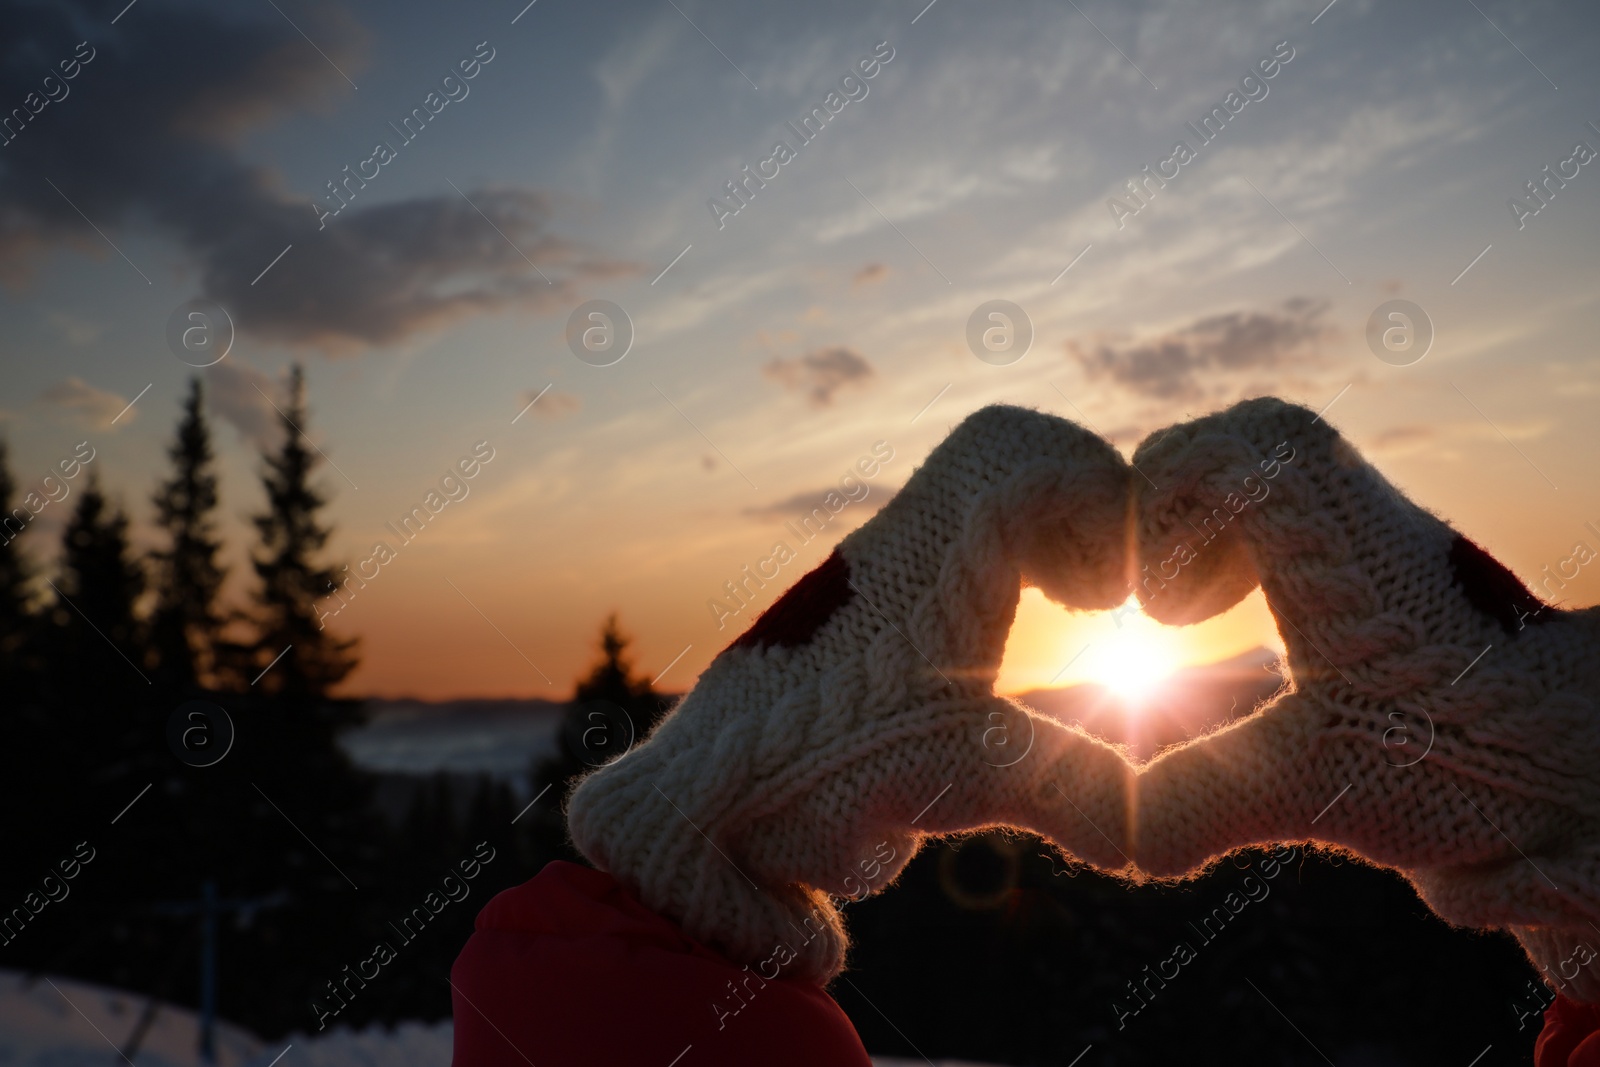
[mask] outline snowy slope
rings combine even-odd
[[[148,998],[71,979],[43,975],[33,980],[19,972],[0,969],[0,1067],[110,1067],[123,1062],[117,1049],[125,1048],[147,1007]],[[391,1031],[375,1026],[360,1032],[338,1027],[317,1035],[294,1034],[268,1045],[239,1027],[220,1022],[217,1031],[218,1067],[450,1067],[453,1029],[449,1020],[436,1023],[403,1022]],[[197,1067],[198,1016],[187,1009],[159,1003],[153,1020],[131,1062],[137,1067]],[[876,1067],[910,1067],[924,1060],[876,1059]],[[983,1065],[942,1061],[937,1067],[979,1067]]]
[[[4,1067],[104,1067],[121,1061],[118,1050],[125,1047],[147,1009],[148,997],[55,976],[30,977],[18,971],[0,970],[0,1064]],[[198,1019],[193,1011],[159,1003],[153,1020],[132,1060],[139,1067],[193,1067],[196,1062]],[[242,1067],[264,1049],[260,1041],[243,1029],[221,1022],[216,1036],[219,1067]]]
[[[314,1037],[295,1034],[248,1062],[245,1067],[271,1067],[274,1056],[284,1054],[277,1067],[449,1067],[451,1062],[453,1029],[449,1020],[436,1023],[405,1022],[388,1031],[376,1026],[360,1032],[338,1026]]]

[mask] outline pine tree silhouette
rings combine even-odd
[[[52,716],[38,701],[45,664],[39,651],[40,619],[31,609],[29,585],[34,570],[19,539],[31,518],[28,508],[16,507],[21,516],[13,517],[16,488],[9,468],[7,444],[0,438],[0,524],[0,611],[0,693],[0,727],[6,742],[0,745],[0,779],[16,798],[40,795],[50,788],[55,760],[41,760],[40,751],[47,751]],[[0,872],[29,868],[31,859],[43,852],[51,827],[51,819],[28,818],[11,820],[5,832],[7,863],[0,865]],[[20,888],[15,875],[0,874],[0,890],[12,895]]]
[[[649,682],[634,675],[632,662],[626,655],[631,639],[622,632],[618,616],[612,612],[603,623],[600,640],[600,658],[588,675],[577,683],[575,699],[579,702],[590,700],[609,700],[626,706],[630,702],[653,697],[654,693]]]
[[[146,588],[146,577],[140,564],[130,556],[127,514],[111,504],[101,490],[97,473],[92,471],[65,529],[60,579],[54,584],[58,599],[52,615],[59,631],[57,667],[70,667],[69,687],[80,690],[87,686],[104,694],[105,685],[121,690],[135,678],[147,685],[145,631],[136,614],[137,603]]]
[[[316,561],[332,531],[317,518],[328,499],[309,483],[317,460],[305,436],[307,417],[303,369],[296,364],[291,373],[288,404],[283,413],[284,444],[277,454],[266,456],[263,482],[269,508],[254,519],[264,552],[252,561],[261,584],[256,595],[260,631],[255,654],[257,671],[283,656],[260,680],[265,692],[302,697],[323,697],[355,668],[355,639],[335,639],[319,622],[315,602],[335,590],[335,568]]]
[[[27,674],[26,651],[33,633],[35,619],[29,609],[28,584],[32,576],[32,569],[15,539],[26,526],[12,515],[16,487],[9,468],[7,443],[0,438],[0,581],[0,682],[9,693],[19,697]]]
[[[535,766],[532,785],[536,794],[553,785],[552,795],[563,799],[580,775],[610,760],[621,756],[646,738],[670,708],[670,702],[654,690],[649,680],[636,676],[627,652],[631,640],[622,630],[615,612],[602,624],[599,659],[584,678],[578,681],[573,699],[566,709],[558,737],[559,753]],[[540,805],[551,811],[554,805]]]
[[[39,680],[44,727],[27,752],[40,765],[39,796],[47,799],[54,825],[40,837],[33,863],[45,862],[68,841],[88,838],[151,780],[141,775],[151,764],[151,752],[162,744],[147,663],[146,631],[136,609],[146,586],[142,565],[130,555],[127,515],[107,499],[93,471],[78,496],[64,531],[58,576],[50,582],[55,595],[44,640],[48,666]],[[107,881],[86,879],[74,890],[73,926],[34,930],[23,955],[52,962],[56,956],[84,952],[80,962],[102,980],[132,984],[138,976],[139,928],[119,914],[145,870],[127,870],[115,894]],[[95,834],[96,862],[110,869],[117,845],[128,839]],[[73,738],[70,747],[52,742],[54,738]],[[56,941],[65,936],[72,938],[63,949]]]
[[[159,682],[180,693],[218,684],[221,631],[226,621],[216,603],[226,573],[217,558],[222,546],[212,517],[219,501],[210,431],[203,412],[203,388],[197,376],[184,403],[182,420],[168,452],[174,471],[154,495],[157,523],[168,535],[169,547],[151,553],[156,566],[158,594],[152,620],[152,641],[159,666]]]
[[[238,748],[194,794],[196,808],[211,797],[227,818],[201,831],[207,847],[194,861],[227,892],[245,895],[286,893],[289,903],[257,918],[254,930],[222,949],[237,960],[234,1013],[267,1034],[316,1027],[311,1005],[340,967],[370,951],[382,911],[375,898],[384,849],[400,845],[385,833],[371,804],[372,778],[355,767],[338,742],[341,731],[362,722],[362,701],[332,697],[330,690],[356,667],[355,640],[338,639],[318,626],[315,603],[332,585],[333,569],[320,558],[333,530],[319,515],[328,499],[310,483],[319,459],[308,440],[305,374],[295,366],[282,414],[283,445],[262,458],[267,509],[253,520],[261,541],[251,559],[259,584],[254,596],[253,671],[234,702],[242,726]],[[358,1022],[383,1002],[376,997],[358,999],[342,1022]],[[250,848],[233,843],[246,826]]]

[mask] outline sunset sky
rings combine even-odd
[[[290,363],[304,362],[331,521],[334,559],[354,564],[480,440],[493,452],[463,499],[448,505],[331,624],[364,640],[349,691],[389,696],[565,696],[611,610],[635,637],[638,669],[680,690],[770,601],[880,506],[954,423],[990,402],[1019,403],[1091,423],[1128,455],[1147,432],[1252,394],[1274,393],[1320,409],[1397,483],[1532,580],[1583,541],[1600,549],[1600,379],[1600,166],[1574,147],[1600,148],[1600,11],[1581,3],[1444,0],[1399,6],[1356,0],[1194,4],[901,2],[889,4],[575,3],[172,3],[10,4],[0,19],[0,108],[56,95],[0,148],[0,421],[24,490],[83,440],[150,545],[150,500],[189,374],[201,374],[215,419],[234,598],[244,598],[261,444],[278,442],[275,412]],[[1097,657],[1139,641],[1203,663],[1277,640],[1260,597],[1191,632],[1071,616],[1028,593],[1001,674],[1005,692],[1095,677]],[[196,296],[220,303],[239,328],[225,360],[195,372],[168,349],[168,316]],[[564,338],[569,313],[593,298],[621,305],[637,334],[625,358],[606,367],[579,360]],[[1424,308],[1437,334],[1421,362],[1394,367],[1368,349],[1368,315],[1396,297]],[[1023,359],[996,366],[968,350],[968,316],[994,298],[1020,305],[1035,334]],[[819,538],[801,547],[785,530],[880,441],[894,456]],[[747,610],[719,623],[707,603],[782,538],[798,556]],[[50,507],[12,547],[51,561],[70,502]],[[1170,161],[1180,139],[1194,155],[1141,205],[1127,182]],[[773,175],[734,216],[725,185],[747,167]],[[1600,568],[1587,568],[1561,592],[1571,606],[1600,601]],[[808,144],[789,128],[836,92],[837,112]],[[377,171],[338,213],[327,183]],[[1229,119],[1208,144],[1190,128],[1216,107]],[[1577,177],[1548,180],[1543,206],[1524,188],[1551,168]],[[44,80],[64,62],[93,53],[70,81]],[[399,128],[416,107],[429,121],[408,142]],[[767,165],[781,139],[793,158]]]

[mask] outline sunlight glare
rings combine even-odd
[[[1088,655],[1095,657],[1085,670],[1089,680],[1109,688],[1125,699],[1136,702],[1147,696],[1180,666],[1175,657],[1166,649],[1153,642],[1132,640],[1128,635],[1118,633],[1107,639],[1103,645],[1090,650]]]
[[[996,684],[996,692],[1018,696],[1032,690],[1068,687],[1086,682],[1106,685],[1121,694],[1124,680],[1134,689],[1147,691],[1173,670],[1214,663],[1262,646],[1282,652],[1274,622],[1259,589],[1224,614],[1187,627],[1166,627],[1130,605],[1104,612],[1074,612],[1048,600],[1038,589],[1024,589]]]
[[[1135,703],[1150,695],[1162,682],[1184,663],[1183,651],[1174,633],[1135,609],[1129,610],[1125,607],[1084,652],[1084,674],[1087,680],[1107,687],[1126,700]]]

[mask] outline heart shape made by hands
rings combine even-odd
[[[1126,601],[1130,469],[1110,444],[1072,422],[1019,407],[984,408],[956,427],[876,516],[842,540],[832,556],[797,583],[716,659],[647,741],[582,780],[567,801],[568,824],[577,847],[652,908],[763,978],[801,976],[825,983],[842,969],[847,940],[834,898],[861,897],[890,883],[929,835],[997,826],[1026,827],[1103,868],[1126,868],[1132,769],[1113,747],[995,695],[993,687],[1024,580],[1070,608],[1107,609]]]
[[[1476,545],[1400,494],[1316,413],[1267,397],[1160,432],[1140,445],[1130,467],[1108,443],[1069,421],[1018,408],[987,407],[955,428],[879,514],[848,537],[715,660],[647,742],[581,781],[567,805],[574,843],[650,906],[767,980],[781,973],[825,982],[841,970],[847,940],[834,898],[862,896],[888,885],[929,835],[1001,826],[1034,830],[1081,860],[1134,877],[1182,877],[1235,848],[1281,841],[1328,842],[1400,870],[1448,921],[1513,929],[1540,966],[1559,968],[1575,998],[1600,1001],[1600,981],[1570,977],[1566,965],[1600,912],[1595,893],[1600,791],[1584,777],[1600,752],[1595,613],[1551,609]],[[1152,618],[1181,625],[1214,616],[1261,586],[1288,649],[1289,684],[1256,713],[1136,769],[1112,746],[994,695],[994,680],[1024,581],[1070,609],[1111,609],[1133,589]]]
[[[1600,974],[1587,968],[1600,934],[1600,784],[1600,608],[1564,611],[1546,604],[1480,547],[1401,493],[1320,416],[1303,407],[1264,397],[1154,434],[1137,449],[1136,592],[1146,612],[1165,623],[1189,623],[1215,615],[1260,585],[1286,645],[1290,685],[1255,714],[1141,767],[1132,851],[1139,869],[1157,876],[1180,876],[1241,845],[1320,840],[1402,872],[1439,916],[1462,926],[1511,929],[1550,980],[1575,1000],[1600,1001]]]

